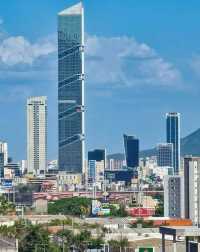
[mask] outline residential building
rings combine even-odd
[[[99,183],[99,187],[102,187],[102,185],[104,182],[104,174],[106,166],[106,150],[104,149],[95,149],[97,150],[89,151],[88,154],[88,181],[92,183]]]
[[[13,177],[20,177],[22,174],[20,167],[20,164],[18,163],[8,163],[8,164],[4,166],[4,177],[9,176],[5,174],[13,174]]]
[[[57,179],[58,189],[60,191],[64,191],[68,190],[75,191],[76,189],[80,189],[82,184],[82,175],[77,173],[68,173],[64,171],[60,171],[57,175]]]
[[[4,176],[4,153],[1,153],[0,151],[0,178],[3,178]]]
[[[200,157],[191,157],[189,156],[184,158],[184,183],[185,203],[185,218],[191,219],[193,223],[193,225],[198,226],[200,225]]]
[[[166,142],[169,143],[173,144],[173,160],[174,174],[179,174],[180,166],[180,113],[175,112],[171,112],[166,114]]]
[[[106,169],[111,170],[120,170],[126,167],[126,162],[125,160],[121,160],[115,159],[111,158],[113,159],[107,159],[106,163],[107,161]]]
[[[45,173],[47,164],[47,97],[43,96],[38,96],[40,97],[32,97],[28,98],[27,103],[27,157],[28,173],[31,173],[37,176]]]
[[[171,176],[164,176],[164,215],[165,217],[176,218],[184,218],[184,181],[182,176],[177,175],[173,175]]]
[[[3,153],[4,159],[3,163],[4,161],[4,164],[5,166],[8,162],[8,146],[7,142],[1,141],[0,142],[0,153]]]
[[[81,2],[58,13],[58,119],[59,141],[59,152],[58,167],[60,171],[65,171],[69,173],[82,173],[84,162],[84,137],[85,139],[84,130],[84,10]]]

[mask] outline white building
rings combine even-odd
[[[188,218],[192,220],[194,226],[195,224],[196,226],[200,224],[200,173],[200,157],[185,157],[184,160],[184,180],[185,200],[185,218]]]
[[[1,141],[0,142],[0,153],[3,153],[4,159],[4,165],[7,165],[8,161],[8,146],[7,142]]]
[[[43,96],[39,96],[41,97],[32,97],[28,98],[27,103],[27,153],[28,169],[28,173],[32,173],[37,176],[45,173],[47,164],[47,108],[47,97]]]
[[[165,176],[164,179],[164,215],[165,217],[176,218],[184,218],[184,179],[182,176],[176,175],[174,176]]]

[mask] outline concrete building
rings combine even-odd
[[[166,142],[169,143],[173,144],[173,160],[174,174],[179,175],[180,165],[180,113],[175,112],[171,112],[166,114]]]
[[[82,173],[85,158],[84,157],[84,144],[85,140],[84,125],[84,10],[81,2],[58,13],[58,109],[59,151],[58,166],[60,171],[65,171],[69,173]]]
[[[107,163],[106,168],[108,170],[120,170],[124,168],[125,166],[126,168],[126,162],[125,160],[121,160],[115,159],[111,158],[113,159],[107,159]]]
[[[106,160],[106,150],[104,149],[95,149],[97,150],[89,151],[88,154],[88,180],[89,184],[96,183],[96,186],[101,189],[104,182],[104,175],[107,163]]]
[[[175,176],[165,176],[164,179],[164,215],[165,217],[176,218],[183,218],[184,216],[184,182],[183,177],[178,175],[173,175]]]
[[[193,225],[198,226],[200,225],[200,157],[185,157],[184,160],[184,182],[185,202],[185,218],[188,218],[192,220],[193,224]]]
[[[28,173],[32,173],[37,176],[45,173],[47,164],[47,97],[43,96],[38,96],[40,97],[32,97],[28,98],[27,103],[27,155],[28,169]]]
[[[58,190],[60,191],[64,191],[68,190],[75,191],[76,189],[80,189],[82,184],[82,175],[79,173],[68,173],[64,171],[59,171],[58,175],[57,173],[57,178]]]
[[[4,141],[0,141],[0,153],[3,153],[4,157],[4,165],[7,165],[8,161],[8,144],[5,142]]]

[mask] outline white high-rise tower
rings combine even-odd
[[[39,96],[41,97],[32,97],[28,98],[27,103],[27,153],[28,169],[28,173],[32,173],[37,176],[38,175],[45,174],[46,167],[47,161],[47,97],[43,96]]]
[[[0,142],[0,153],[3,153],[4,155],[4,163],[3,161],[4,165],[7,165],[8,161],[8,146],[7,142],[1,141]]]

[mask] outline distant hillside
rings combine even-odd
[[[185,137],[181,139],[181,154],[182,156],[187,155],[200,156],[200,129],[197,129],[197,130]],[[154,149],[149,149],[141,151],[140,153],[140,157],[147,157],[156,155],[156,148],[152,148]],[[116,154],[108,155],[108,158],[119,159],[120,160],[124,158],[124,154],[118,153]]]
[[[113,159],[120,160],[124,160],[125,158],[124,154],[120,153],[115,153],[117,154],[111,154],[107,156],[107,159]]]

